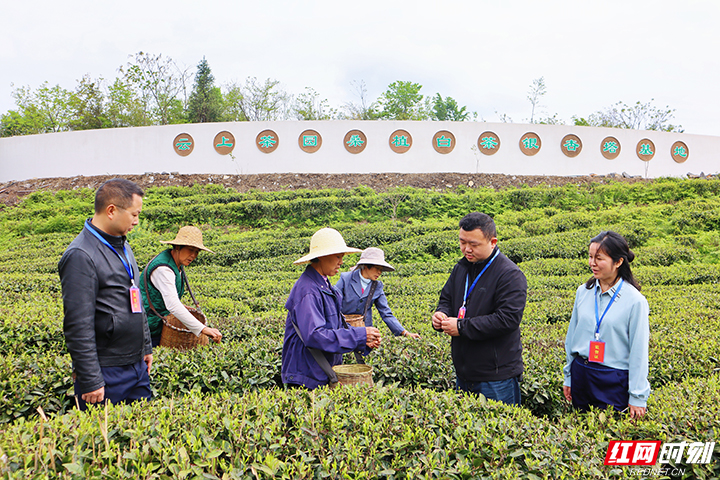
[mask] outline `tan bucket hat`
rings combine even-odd
[[[181,246],[191,246],[212,253],[216,253],[203,245],[202,231],[198,228],[193,226],[184,226],[179,229],[175,239],[168,241],[160,241],[160,243]]]
[[[359,266],[364,264],[367,265],[375,265],[381,267],[382,270],[388,272],[396,269],[385,261],[385,255],[382,249],[374,247],[369,247],[363,251],[359,260],[355,266],[350,269],[353,270]]]
[[[311,238],[310,245],[310,252],[292,263],[298,265],[310,262],[313,259],[328,255],[332,255],[342,253],[360,253],[362,250],[356,248],[348,247],[345,242],[342,236],[337,230],[330,228],[322,228],[315,233]]]

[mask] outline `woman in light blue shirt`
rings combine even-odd
[[[605,231],[592,239],[589,248],[589,263],[593,276],[578,288],[565,343],[567,362],[563,370],[564,376],[563,394],[579,410],[586,411],[591,407],[603,408],[610,404],[618,411],[629,410],[631,418],[642,417],[646,412],[646,405],[650,392],[648,379],[649,306],[632,274],[630,267],[634,254],[623,237],[615,232]]]

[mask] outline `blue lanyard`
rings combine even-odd
[[[466,274],[465,293],[463,303],[463,307],[465,306],[467,299],[474,288],[476,284],[480,278],[490,266],[498,255],[500,253],[498,249],[495,254],[482,270],[471,285],[468,291],[469,275],[470,274]]]
[[[125,255],[124,257],[104,238],[94,229],[89,225],[89,221],[87,219],[84,226],[104,244],[117,254],[126,270],[130,278],[132,284],[134,285],[134,275],[132,270],[126,258],[127,256],[127,250],[124,243],[123,246],[123,252]]]
[[[595,305],[596,327],[595,336],[596,340],[599,339],[599,331],[600,325],[606,314],[618,295],[625,279],[621,279],[621,281],[618,287],[615,291],[604,311],[602,316],[599,315],[597,290],[600,286],[596,286],[595,291]]]

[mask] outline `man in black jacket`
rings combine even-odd
[[[519,379],[523,371],[520,325],[527,297],[527,284],[525,276],[515,264],[498,250],[494,220],[486,214],[474,212],[467,215],[460,221],[459,242],[463,257],[455,266],[441,293],[437,310],[432,317],[433,328],[452,336],[451,346],[458,390],[481,393],[487,398],[510,404],[520,405]]]
[[[85,222],[83,230],[66,249],[58,265],[62,288],[64,311],[64,332],[67,348],[72,358],[76,397],[81,409],[85,409],[86,403],[98,403],[108,399],[115,403],[151,398],[149,374],[153,358],[148,325],[142,306],[137,282],[139,271],[132,251],[126,241],[126,236],[137,223],[142,206],[143,191],[135,183],[122,179],[114,179],[106,182],[96,191],[94,216]]]

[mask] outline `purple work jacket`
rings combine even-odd
[[[293,287],[285,306],[288,311],[286,322],[282,354],[282,383],[303,385],[309,389],[328,384],[329,380],[306,346],[322,350],[331,366],[342,364],[342,354],[359,349],[367,354],[366,339],[366,331],[364,327],[352,327],[344,328],[340,315],[341,296],[338,290],[329,286],[325,279],[309,264]],[[291,321],[297,325],[303,338],[299,339]]]

